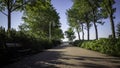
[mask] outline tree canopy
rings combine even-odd
[[[33,0],[0,0],[0,12],[7,16],[8,18],[8,30],[12,29],[11,28],[11,16],[12,12],[17,11],[23,10],[26,4],[30,3],[28,2],[33,2]],[[7,12],[7,13],[6,14],[6,12]]]
[[[28,25],[27,29],[30,33],[38,38],[44,38],[44,39],[46,38],[47,39],[50,35],[52,39],[59,39],[63,38],[63,34],[61,29],[60,28],[61,25],[59,21],[59,16],[55,9],[54,8],[51,4],[50,1],[37,0],[35,1],[33,2],[35,3],[31,3],[27,5],[26,5],[24,13],[23,19],[25,23],[24,23],[27,27]]]
[[[105,23],[100,20],[104,19],[109,18],[110,20],[111,25],[112,37],[115,38],[115,33],[114,20],[112,20],[116,17],[113,16],[115,11],[115,7],[114,9],[113,6],[115,2],[114,0],[72,0],[73,4],[71,8],[69,10],[68,9],[66,14],[67,16],[68,22],[70,27],[75,27],[73,28],[78,27],[80,28],[83,35],[83,40],[84,38],[84,29],[82,28],[86,28],[87,32],[87,40],[91,39],[90,38],[90,27],[92,27],[92,24],[94,26],[95,30],[95,37],[98,41],[99,32],[98,34],[98,27],[97,29],[98,24],[104,25],[103,24]],[[79,39],[79,34],[78,37]],[[78,34],[78,31],[77,32]]]

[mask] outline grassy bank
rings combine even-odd
[[[114,56],[120,56],[120,39],[114,39],[110,38],[112,39],[102,38],[98,40],[85,41],[81,40],[81,41],[76,40],[74,43],[74,45],[80,47],[85,48],[91,50],[97,51],[102,53]]]

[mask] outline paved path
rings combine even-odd
[[[60,46],[53,49],[50,49],[46,51],[32,56],[26,57],[20,61],[17,62],[4,67],[5,68],[120,68],[120,59],[115,57],[109,56],[107,56],[107,55],[92,51],[76,47],[68,46]]]

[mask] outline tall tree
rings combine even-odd
[[[79,15],[80,20],[79,18],[79,20],[82,22],[81,25],[84,25],[82,24],[84,22],[85,23],[87,28],[86,27],[87,31],[87,37],[89,41],[89,37],[90,33],[89,35],[90,29],[89,31],[92,21],[95,29],[96,39],[98,39],[98,34],[97,23],[102,24],[104,24],[99,20],[103,18],[102,13],[101,15],[100,5],[101,1],[99,0],[71,0],[73,1],[73,5],[72,8],[77,9],[78,12],[79,13],[74,15]],[[83,28],[82,26],[81,28]],[[83,34],[84,36],[84,33]]]
[[[91,16],[94,27],[95,28],[96,40],[98,40],[98,34],[97,23],[102,24],[104,23],[101,22],[97,20],[99,20],[103,18],[103,17],[100,10],[100,4],[99,6],[100,1],[98,0],[88,0],[88,3],[86,3],[90,5],[89,6],[91,9]]]
[[[86,24],[87,30],[87,40],[90,40],[90,26],[91,26],[89,18],[89,14],[87,13],[86,12],[85,17],[84,19]]]
[[[80,18],[78,14],[78,11],[74,9],[71,9],[67,10],[67,14],[66,12],[68,23],[69,21],[69,26],[70,26],[76,29],[78,36],[79,40],[81,40],[80,35],[81,27],[79,21]]]
[[[114,3],[115,5],[115,0],[102,0],[100,5],[101,5],[103,13],[103,14],[105,17],[109,17],[111,26],[112,33],[112,37],[115,38],[115,31],[114,20],[112,20],[116,17],[113,16],[115,11],[116,11],[116,8],[113,8]]]
[[[11,13],[15,11],[17,11],[23,9],[23,8],[25,5],[26,4],[30,1],[33,1],[31,0],[0,0],[0,12],[7,16],[8,18],[8,30],[12,29],[11,28]],[[6,12],[7,10],[7,14]]]
[[[27,29],[29,32],[37,38],[46,39],[48,39],[49,36],[51,36],[50,40],[51,39],[57,39],[55,38],[61,39],[63,34],[62,35],[62,30],[60,28],[61,26],[59,25],[61,25],[59,21],[59,17],[58,14],[54,8],[51,4],[51,2],[47,0],[46,1],[44,0],[37,0],[33,3],[29,3],[31,4],[26,5],[24,13],[23,19],[25,23],[23,23],[27,25],[25,26],[29,26]]]
[[[73,0],[73,8],[78,10],[79,13],[77,14],[79,14],[81,18],[80,17],[80,21],[85,23],[87,28],[87,38],[89,41],[90,34],[90,30],[89,32],[90,27],[91,23],[90,25],[91,19],[90,15],[91,17],[90,13],[91,9],[89,6],[91,5],[88,4],[88,0]]]

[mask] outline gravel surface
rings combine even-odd
[[[97,52],[84,49],[76,47],[70,46],[61,46],[51,49],[49,49],[45,51],[32,56],[28,56],[15,63],[11,64],[8,65],[3,67],[4,68],[120,68],[120,58],[110,56],[103,54]]]

